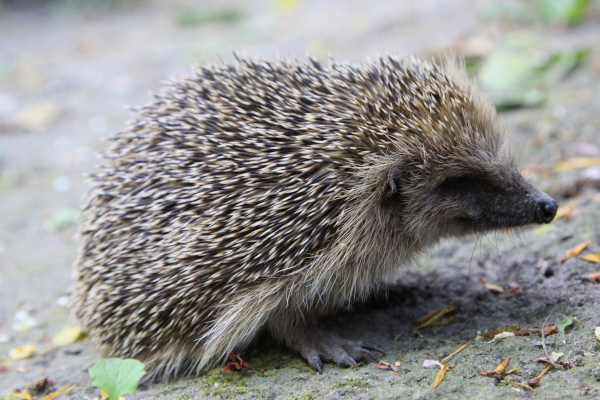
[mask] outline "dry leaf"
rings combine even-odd
[[[595,328],[595,334],[596,338],[600,341],[600,326],[599,326]]]
[[[51,400],[59,396],[63,393],[67,391],[75,388],[75,385],[71,384],[68,385],[43,397],[42,400]],[[125,400],[124,397],[119,397],[119,400]]]
[[[449,368],[448,364],[444,364],[442,368],[438,373],[436,377],[434,388],[436,388],[441,384],[446,372]]]
[[[239,372],[244,368],[248,368],[246,369],[252,370],[252,368],[248,363],[243,360],[242,359],[239,354],[230,353],[229,352],[228,357],[231,361],[228,365],[223,368],[223,371],[228,372]]]
[[[573,248],[574,249],[567,250],[567,257],[575,257],[577,256],[595,240],[591,239],[590,239]]]
[[[511,282],[509,285],[509,289],[508,292],[512,295],[516,295],[521,293],[522,291],[523,290],[521,285],[515,282]]]
[[[23,391],[16,390],[12,392],[11,395],[19,399],[32,400],[33,398],[31,394],[25,390]]]
[[[496,336],[498,334],[505,332],[512,332],[516,335],[520,335],[521,329],[518,325],[508,325],[510,326],[501,327],[489,332],[483,334],[482,336],[486,337],[487,338],[492,338]]]
[[[59,333],[52,338],[53,345],[58,346],[63,346],[71,344],[77,341],[82,340],[85,336],[85,332],[79,327],[65,326]]]
[[[20,360],[25,359],[30,357],[34,354],[36,350],[34,346],[30,344],[26,344],[28,345],[21,346],[10,350],[9,353],[9,357],[13,360]]]
[[[541,381],[542,376],[546,373],[552,368],[553,368],[552,364],[548,364],[544,370],[536,377],[528,381],[528,385],[531,387],[534,387],[538,385]],[[547,356],[546,358],[546,363],[547,361]]]
[[[441,363],[445,363],[451,358],[455,355],[459,353],[461,351],[473,341],[469,341],[460,347],[455,351],[443,359],[442,359]]]
[[[513,337],[516,335],[512,332],[503,332],[494,336],[493,340],[488,342],[489,343],[498,342],[509,337]]]
[[[483,286],[486,290],[488,290],[494,294],[500,294],[505,292],[505,291],[501,286],[493,284],[484,283]]]
[[[439,366],[437,367],[443,368],[443,366],[439,361],[435,360],[425,360],[423,364],[423,367],[428,368],[430,368],[434,366]]]
[[[592,273],[585,275],[582,276],[582,279],[588,281],[594,282],[596,283],[600,283],[600,272],[594,272],[596,273]]]
[[[437,324],[441,324],[449,322],[449,320],[442,322],[438,322],[440,318],[454,311],[458,302],[454,301],[447,306],[441,309],[433,311],[418,319],[418,325],[416,329],[422,329],[422,328]]]
[[[560,162],[555,165],[555,170],[561,172],[568,171],[576,169],[580,169],[597,166],[600,166],[600,158],[592,157],[587,158],[574,158],[570,159]]]
[[[507,357],[506,359],[493,370],[493,372],[503,372],[507,367],[510,361],[510,357]]]
[[[583,255],[579,257],[582,259],[591,262],[596,263],[600,263],[600,253],[596,253],[598,254],[588,255]]]
[[[384,361],[380,361],[380,364],[375,367],[382,370],[391,370],[395,372],[399,372],[400,370],[399,365],[400,365],[397,361],[396,365],[393,365],[389,363]]]

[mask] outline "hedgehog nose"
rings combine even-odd
[[[535,222],[540,223],[547,223],[551,222],[554,218],[556,214],[558,209],[558,205],[556,201],[551,197],[545,193],[539,192],[533,197],[537,200],[534,218]]]

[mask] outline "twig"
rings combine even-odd
[[[554,359],[549,355],[545,341],[545,333],[544,335],[545,328],[549,318],[550,318],[550,315],[548,315],[544,322],[542,326],[541,332],[542,342],[542,346],[546,357],[547,357],[548,361],[553,367],[557,369],[561,369],[556,363]]]

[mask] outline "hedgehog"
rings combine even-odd
[[[126,129],[114,136],[104,163],[91,177],[92,186],[84,210],[88,218],[81,228],[82,247],[75,265],[75,280],[70,301],[72,310],[102,355],[141,359],[154,379],[200,374],[222,363],[229,352],[243,351],[262,332],[299,353],[319,373],[325,362],[354,367],[380,350],[373,344],[346,338],[318,327],[316,317],[389,288],[415,257],[444,239],[551,222],[557,211],[557,201],[525,181],[512,157],[507,128],[500,123],[494,108],[467,76],[460,61],[436,63],[389,55],[356,63],[292,59],[262,60],[235,56],[235,62],[196,67],[190,75],[174,80],[154,96],[150,104],[133,110],[136,116]]]

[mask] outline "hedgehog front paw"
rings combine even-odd
[[[297,335],[291,347],[295,348],[307,361],[311,367],[319,372],[322,372],[323,362],[332,362],[337,364],[342,367],[351,367],[358,368],[357,362],[365,361],[370,358],[379,363],[379,358],[372,352],[378,352],[385,355],[384,352],[373,345],[360,341],[350,340],[329,332],[322,331],[315,327],[312,327],[302,334]]]

